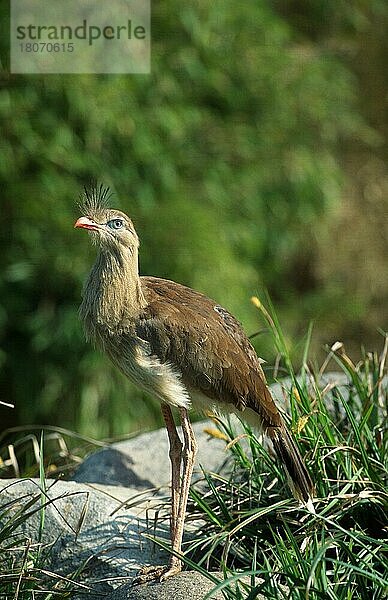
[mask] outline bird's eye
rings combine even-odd
[[[115,230],[122,228],[124,224],[124,221],[121,219],[112,219],[106,224],[112,229],[117,229]]]

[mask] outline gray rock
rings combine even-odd
[[[112,600],[202,600],[208,594],[213,591],[218,584],[224,581],[224,575],[219,572],[214,572],[210,575],[218,581],[217,583],[198,573],[195,572],[185,571],[162,583],[157,583],[149,585],[133,586],[131,584],[122,586],[115,591],[112,596]],[[224,597],[221,590],[211,594],[211,600],[223,600]],[[250,578],[245,576],[240,580],[249,586]],[[254,600],[266,600],[265,596],[258,594]],[[278,586],[284,593],[284,598],[288,590],[283,586]],[[227,587],[236,587],[235,583],[228,583]],[[262,580],[256,578],[257,585]]]
[[[49,548],[50,570],[65,576],[82,568],[82,585],[87,586],[79,597],[97,598],[102,592],[112,599],[114,590],[127,581],[131,581],[142,566],[168,564],[168,554],[152,541],[154,537],[169,539],[169,462],[166,431],[162,429],[107,448],[89,457],[75,475],[76,481],[62,481],[46,480],[43,491],[38,479],[10,480],[0,480],[0,515],[5,508],[9,508],[8,519],[24,506],[30,516],[19,525],[17,533],[34,543]],[[225,441],[210,436],[203,431],[206,426],[215,427],[212,422],[194,424],[194,428],[199,442],[199,458],[209,468],[220,469],[225,459]],[[204,597],[210,588],[205,586],[210,582],[198,575],[198,583],[193,583],[198,574],[192,573],[188,577],[184,574],[181,582],[186,582],[182,589],[187,591],[192,585],[199,595],[202,585]],[[42,497],[44,499],[45,522],[41,539],[39,533]],[[133,590],[134,594],[155,592],[154,586],[141,586]],[[199,525],[192,521],[186,528],[186,535]],[[167,580],[162,586],[178,586]],[[195,478],[201,477],[201,471],[197,466]],[[130,587],[127,583],[121,594],[126,594]],[[126,487],[116,484],[123,481]]]
[[[112,600],[201,600],[217,585],[199,573],[186,571],[179,574],[161,583],[146,585],[132,586],[131,584],[122,586],[112,594]],[[220,591],[211,597],[215,600],[223,600],[223,596]],[[222,574],[216,573],[220,581],[224,580]]]
[[[89,456],[79,467],[73,477],[73,481],[96,483],[105,483],[113,485],[134,487],[138,489],[149,489],[155,486],[149,479],[144,479],[138,475],[137,470],[142,467],[136,464],[127,447],[127,443],[114,445],[102,449]]]
[[[162,429],[145,433],[128,440],[116,443],[93,454],[86,459],[73,476],[73,480],[78,482],[99,483],[135,487],[141,490],[157,487],[169,486],[170,477],[170,465],[168,451],[168,441],[166,429]],[[192,424],[198,442],[199,448],[193,480],[197,480],[201,475],[200,464],[210,471],[219,471],[227,457],[225,450],[225,442],[212,436],[205,432],[206,428],[216,429],[214,424],[210,420]]]
[[[161,498],[150,495],[139,497],[137,489],[108,486],[95,486],[73,482],[46,480],[46,490],[41,490],[39,480],[33,479],[0,481],[0,511],[7,506],[13,514],[22,508],[28,509],[29,517],[19,525],[19,532],[34,543],[51,544],[58,560],[62,560],[65,553],[67,562],[74,557],[76,567],[93,555],[106,564],[118,575],[134,575],[143,564],[164,564],[169,557],[143,534],[155,535],[168,539],[169,528],[165,503],[161,504]],[[41,515],[40,509],[42,498],[44,503],[45,521],[41,539],[39,539],[39,530]],[[124,506],[125,500],[135,498],[129,506]],[[158,518],[154,519],[157,511]],[[69,545],[70,552],[66,552]]]
[[[337,390],[346,401],[349,397],[349,380],[345,373],[341,372],[329,372],[322,375],[319,382],[319,388],[326,391],[323,400],[329,413],[335,417],[339,412],[343,418],[347,413],[344,410],[341,402],[337,400],[333,394],[333,390]],[[290,394],[293,384],[291,378],[286,378],[270,386],[271,390],[279,408],[285,412],[289,412],[290,408]],[[313,386],[311,381],[307,380],[309,389],[313,393]],[[296,378],[301,384],[303,380],[300,375]]]

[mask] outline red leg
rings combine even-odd
[[[162,411],[169,437],[170,447],[169,457],[171,461],[172,479],[171,524],[170,528],[172,549],[181,555],[181,550],[184,528],[184,523],[191,479],[197,451],[197,442],[189,418],[187,409],[180,408],[181,423],[184,441],[183,450],[181,441],[177,432],[170,407],[163,402]],[[168,567],[144,567],[132,583],[137,584],[158,580],[162,581],[180,572],[182,568],[182,562],[176,555],[171,555]],[[180,483],[180,468],[183,456],[183,467],[182,480]]]
[[[172,543],[173,541],[177,524],[177,519],[179,506],[180,490],[180,472],[182,457],[182,443],[179,437],[173,418],[171,409],[168,404],[163,403],[161,406],[162,413],[165,421],[169,439],[169,454],[171,465],[171,521],[170,525],[171,539]]]
[[[181,408],[180,411],[182,430],[184,440],[183,453],[183,470],[179,498],[179,506],[176,521],[176,527],[172,539],[172,548],[176,553],[181,553],[181,549],[183,536],[185,516],[192,474],[198,447],[188,414],[187,409]],[[162,575],[160,579],[164,580],[180,571],[182,567],[182,561],[177,557],[172,554],[168,568]]]

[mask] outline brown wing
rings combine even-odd
[[[179,366],[185,385],[198,390],[209,398],[222,402],[231,403],[239,410],[249,407],[256,411],[261,417],[264,427],[281,425],[281,418],[266,385],[264,374],[258,358],[239,322],[226,310],[205,296],[187,287],[168,280],[150,277],[142,277],[141,281],[144,294],[148,304],[141,314],[136,327],[136,334],[150,344],[152,354],[156,355],[163,362],[167,361]]]

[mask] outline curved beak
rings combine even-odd
[[[96,223],[90,219],[86,217],[81,217],[74,223],[74,228],[82,228],[90,230],[97,230],[101,227]]]

